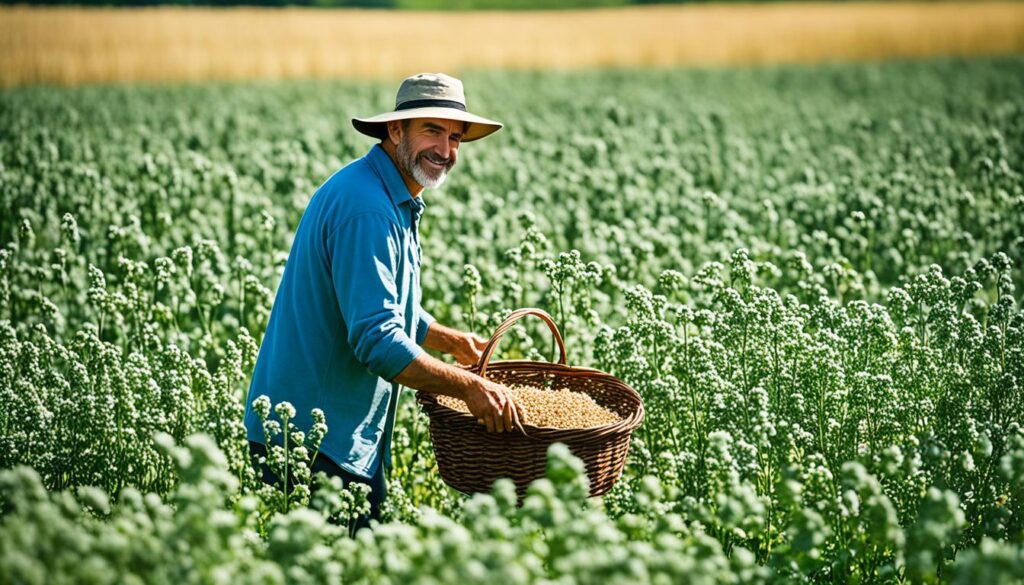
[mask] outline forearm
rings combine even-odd
[[[422,344],[423,348],[439,351],[443,353],[452,353],[452,349],[456,344],[459,338],[465,335],[463,332],[447,327],[434,320],[429,326]]]
[[[509,431],[515,428],[522,428],[520,421],[523,416],[522,410],[515,402],[507,388],[500,384],[490,381],[463,369],[449,365],[431,356],[424,351],[417,356],[393,379],[402,385],[429,393],[451,396],[465,401],[472,415],[491,432]]]
[[[434,394],[440,394],[465,399],[467,394],[480,386],[482,378],[465,370],[445,363],[433,357],[426,353],[422,353],[407,366],[394,380],[404,386]]]

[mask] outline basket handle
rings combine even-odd
[[[537,308],[523,308],[512,312],[496,329],[485,348],[477,364],[478,375],[485,378],[486,369],[495,350],[502,336],[515,322],[528,315],[536,316],[544,320],[553,334],[559,348],[560,355],[558,364],[565,365],[567,360],[567,355],[562,337],[552,317],[546,312]]]

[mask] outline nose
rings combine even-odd
[[[449,156],[449,152],[450,148],[447,140],[442,138],[435,146],[434,151],[436,155],[440,158],[447,160]]]
[[[452,143],[448,136],[439,136],[438,140],[435,142],[434,149],[435,154],[439,157],[446,160],[455,156],[457,148],[452,146]]]

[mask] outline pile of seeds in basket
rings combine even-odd
[[[594,399],[587,394],[566,389],[551,390],[522,385],[509,385],[513,398],[521,408],[525,418],[522,423],[539,427],[565,429],[579,429],[605,425],[618,422],[621,417],[597,403]],[[438,394],[437,399],[440,404],[462,412],[469,412],[466,403],[460,399]]]

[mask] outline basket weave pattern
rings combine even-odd
[[[590,496],[599,496],[610,490],[621,474],[628,451],[631,433],[642,421],[644,414],[643,402],[637,392],[613,376],[595,369],[567,366],[563,340],[550,316],[540,309],[522,309],[512,313],[495,331],[478,362],[467,370],[504,385],[520,384],[557,390],[566,389],[588,394],[599,404],[618,414],[621,420],[611,424],[583,429],[552,429],[524,424],[522,429],[503,433],[489,433],[472,415],[440,405],[432,393],[417,392],[417,399],[430,418],[429,428],[441,477],[448,485],[464,493],[490,492],[495,479],[508,478],[514,482],[521,498],[531,482],[545,476],[547,447],[560,441],[585,463],[590,483]],[[516,321],[528,315],[538,316],[546,322],[554,335],[560,351],[559,363],[555,364],[525,360],[489,362],[501,337]]]

